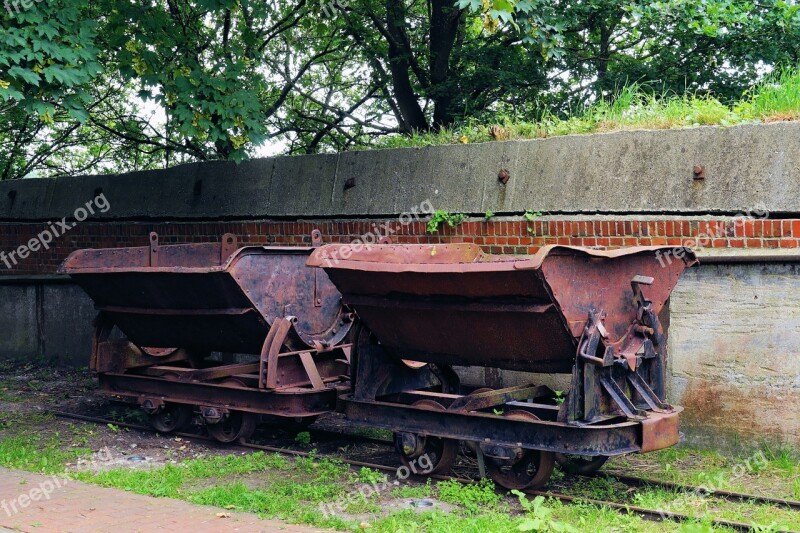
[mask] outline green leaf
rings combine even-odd
[[[15,65],[8,69],[8,74],[15,78],[16,78],[30,84],[38,87],[40,83],[40,76],[31,70],[22,68]]]

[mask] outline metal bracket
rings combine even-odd
[[[158,267],[159,238],[157,232],[151,232],[149,235],[149,240],[150,252],[149,256],[150,260],[150,267]]]
[[[140,407],[147,413],[152,415],[157,413],[162,410],[165,406],[165,402],[159,398],[154,398],[141,396],[139,400]]]
[[[670,410],[671,406],[661,401],[650,387],[642,378],[638,373],[632,372],[627,374],[627,380],[646,404],[648,405],[649,409],[655,412],[666,412]]]
[[[644,412],[637,409],[627,397],[624,392],[610,376],[604,372],[600,374],[599,379],[600,383],[614,402],[620,408],[627,418],[634,420],[641,420],[646,417]]]
[[[299,354],[303,366],[311,382],[313,390],[321,390],[326,388],[317,368],[316,364],[310,351],[306,351]]]
[[[579,344],[579,356],[583,359],[595,365],[603,367],[610,367],[614,362],[614,350],[612,346],[607,346],[604,351],[602,358],[597,357],[596,354],[602,340],[608,336],[604,326],[601,321],[605,314],[602,310],[598,312],[590,311],[584,332]]]
[[[643,296],[641,285],[651,286],[654,282],[654,278],[640,275],[635,275],[631,281],[631,285],[634,296],[634,303],[639,303],[643,306],[649,305],[651,302]]]
[[[320,247],[323,243],[321,231],[319,229],[315,229],[311,231],[311,236],[312,248],[316,248]]]
[[[273,389],[277,388],[279,380],[277,370],[278,356],[281,349],[285,343],[293,323],[297,319],[294,317],[285,317],[283,318],[276,318],[271,327],[263,345],[260,360],[259,383],[259,388],[264,389],[264,388]]]
[[[462,396],[454,400],[447,409],[450,411],[455,411],[468,412],[500,406],[512,401],[521,401],[538,398],[547,394],[547,392],[552,392],[545,386],[523,385],[503,389],[493,390],[471,395]]]
[[[237,237],[230,233],[225,233],[222,238],[221,245],[220,264],[224,264],[227,259],[238,249],[238,244]]]
[[[486,469],[485,458],[482,450],[480,445],[476,443],[474,450],[475,451],[479,469],[479,476],[482,480],[487,477],[487,473]]]
[[[108,341],[111,332],[115,324],[108,313],[100,310],[93,323],[95,330],[92,338],[92,342],[89,367],[92,372],[98,372],[99,357],[100,345]]]

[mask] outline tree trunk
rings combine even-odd
[[[389,35],[389,60],[394,92],[397,103],[403,118],[405,133],[410,133],[414,131],[429,131],[429,125],[414,91],[409,75],[410,64],[409,56],[412,52],[402,45],[406,42],[404,31],[404,27],[406,23],[406,12],[401,0],[386,0],[387,20],[387,31]]]
[[[430,91],[434,104],[433,128],[438,129],[451,125],[454,119],[452,107],[453,97],[453,87],[449,87],[450,69],[450,60],[461,22],[461,12],[454,4],[453,0],[432,0],[429,53],[431,87]]]

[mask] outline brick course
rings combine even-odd
[[[476,243],[488,252],[499,254],[533,254],[543,245],[554,244],[594,247],[615,247],[645,245],[684,245],[715,249],[796,249],[800,243],[800,219],[777,220],[722,217],[672,217],[665,219],[632,216],[613,219],[605,217],[561,217],[545,216],[532,221],[507,217],[487,220],[471,219],[455,227],[442,225],[436,233],[426,233],[426,220],[417,220],[404,224],[395,219],[366,220],[255,221],[147,222],[82,222],[64,235],[55,239],[48,250],[39,250],[9,269],[0,261],[0,275],[32,275],[53,274],[61,262],[72,252],[79,249],[137,246],[147,246],[150,231],[159,232],[161,244],[219,241],[224,233],[234,233],[244,245],[310,245],[310,232],[319,228],[325,242],[350,242],[366,234],[385,234],[384,223],[393,230],[392,241],[398,243],[422,244],[429,243]],[[0,223],[0,251],[8,254],[48,228],[47,223]]]

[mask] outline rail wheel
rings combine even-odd
[[[443,438],[412,433],[394,433],[395,446],[402,462],[411,472],[429,475],[439,473],[448,472],[452,467],[458,454],[459,444],[457,440]],[[419,400],[412,405],[436,411],[442,411],[446,410],[444,406],[432,400]],[[427,455],[424,461],[419,460]],[[429,462],[430,466],[425,465]]]
[[[610,458],[607,456],[587,456],[555,453],[555,458],[562,470],[567,473],[571,474],[586,475],[590,475],[598,471],[606,462]]]
[[[485,445],[482,448],[486,462],[486,468],[489,475],[497,484],[509,489],[539,488],[545,485],[551,476],[555,462],[554,453],[537,450],[528,450],[516,447]],[[522,410],[507,411],[504,416],[520,420],[532,421],[540,419],[533,414]]]
[[[208,432],[216,440],[223,443],[230,443],[242,439],[246,439],[252,435],[257,425],[257,416],[253,414],[236,411],[232,411],[229,415],[219,422],[214,424],[207,425]]]
[[[191,407],[178,404],[167,404],[157,413],[150,415],[150,423],[159,433],[169,433],[180,430],[189,424],[192,418],[193,410]]]

